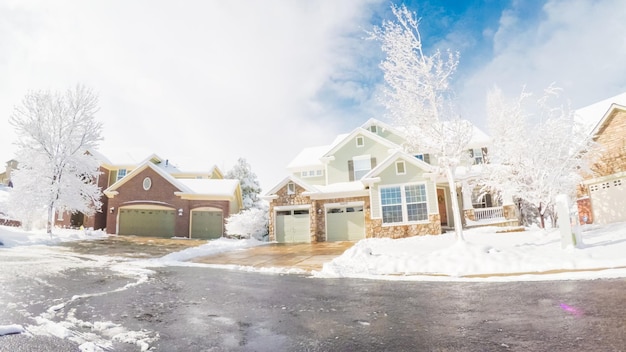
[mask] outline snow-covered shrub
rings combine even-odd
[[[232,215],[226,219],[226,232],[228,236],[244,238],[254,238],[263,241],[267,241],[268,233],[269,210],[267,205],[261,205],[257,204],[257,206]]]

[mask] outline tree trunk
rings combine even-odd
[[[48,213],[46,231],[47,229],[47,234],[52,235],[53,220],[54,214],[54,205],[52,204],[51,203],[48,207]]]
[[[446,175],[448,180],[450,191],[452,205],[452,209],[454,222],[455,233],[457,241],[464,241],[462,226],[462,218],[460,213],[460,209],[456,187],[455,179],[453,169],[452,171],[452,166],[446,165],[445,167]]]
[[[545,229],[545,226],[544,215],[542,207],[542,203],[540,203],[538,209],[539,214],[540,218],[540,228]]]

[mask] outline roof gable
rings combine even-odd
[[[317,190],[312,186],[310,185],[298,178],[293,176],[287,176],[275,186],[270,190],[266,193],[266,196],[270,196],[275,194],[281,189],[286,186],[289,182],[292,182],[303,188],[305,191],[310,192],[314,192]]]
[[[379,176],[386,169],[397,161],[402,160],[408,163],[417,167],[427,173],[429,172],[433,172],[435,168],[431,165],[419,159],[414,156],[402,151],[396,151],[382,162],[374,168],[362,178],[362,182],[366,182]]]
[[[373,140],[377,143],[387,147],[390,149],[399,149],[400,146],[386,139],[360,127],[349,134],[327,152],[323,156],[322,158],[330,158],[341,149],[349,143],[353,142],[357,136],[361,136],[369,138]]]
[[[166,171],[156,165],[150,160],[146,160],[136,168],[124,177],[114,183],[103,192],[106,194],[112,194],[117,191],[117,189],[139,174],[143,171],[149,168],[171,184],[181,192],[189,193],[193,193],[193,191],[180,182]]]
[[[626,105],[621,105],[613,103],[606,112],[592,129],[590,135],[594,138],[596,138],[598,134],[603,132],[604,129],[608,124],[612,118],[617,112],[622,111],[626,111]]]
[[[584,107],[580,108],[575,111],[575,118],[577,122],[584,126],[586,133],[591,134],[597,132],[598,128],[610,114],[611,110],[618,106],[626,107],[626,92],[620,94]]]

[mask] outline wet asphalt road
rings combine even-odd
[[[195,267],[156,267],[146,282],[138,284],[137,278],[102,268],[67,269],[61,275],[21,278],[4,283],[1,298],[0,325],[11,323],[42,327],[41,319],[52,306],[59,305],[49,319],[61,323],[70,321],[73,335],[90,337],[89,321],[111,322],[133,332],[144,332],[148,342],[143,348],[155,351],[626,351],[626,280],[564,281],[553,282],[481,283],[397,282],[339,279],[318,279],[295,275],[264,274]],[[23,334],[0,336],[0,351],[79,351],[78,344],[69,340],[50,336]],[[113,340],[105,350],[120,351],[141,351],[141,346]],[[135,285],[126,289],[116,290],[127,284]],[[106,340],[106,334],[101,334],[99,341]]]

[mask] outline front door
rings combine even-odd
[[[437,190],[437,194],[438,206],[440,217],[440,221],[442,226],[446,226],[448,225],[447,216],[447,210],[445,198],[445,191],[444,189],[438,188]]]

